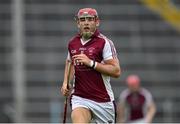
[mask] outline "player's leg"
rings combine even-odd
[[[116,114],[115,107],[113,102],[99,103],[93,101],[90,105],[90,109],[92,110],[93,116],[93,121],[96,123],[115,123]],[[92,107],[94,108],[91,108]]]
[[[82,107],[78,107],[74,109],[71,114],[72,122],[75,123],[89,123],[90,122],[92,117],[91,116],[91,111],[89,109]]]

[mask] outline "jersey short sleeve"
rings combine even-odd
[[[103,60],[113,59],[113,58],[117,56],[116,51],[116,50],[112,41],[108,39],[105,39],[105,43],[103,51]]]
[[[66,59],[71,61],[71,59],[69,51],[68,50],[67,58]]]
[[[143,88],[143,90],[142,90],[144,95],[146,99],[146,104],[148,105],[154,102],[152,95],[147,89]]]

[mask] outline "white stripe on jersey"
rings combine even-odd
[[[105,45],[103,51],[103,59],[106,60],[114,58],[117,58],[117,55],[115,47],[112,41],[105,36],[106,35],[101,34],[97,37],[99,37],[105,40]]]
[[[111,101],[114,101],[114,96],[110,83],[110,76],[108,76],[101,74],[105,87],[107,92],[109,96]]]
[[[103,39],[105,40],[105,44],[103,50],[103,60],[113,59],[113,58],[117,56],[115,48],[113,42],[104,35],[102,34],[101,33],[98,37]],[[112,102],[114,100],[114,96],[110,83],[110,76],[105,75],[101,74],[105,87],[108,94]]]
[[[71,61],[71,59],[69,51],[68,50],[67,58],[66,59]]]

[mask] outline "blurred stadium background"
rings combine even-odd
[[[62,122],[64,98],[59,92],[59,88],[63,80],[64,64],[67,53],[67,45],[68,41],[77,31],[75,23],[73,19],[79,8],[90,7],[97,9],[101,20],[101,24],[100,28],[102,32],[114,41],[120,59],[122,70],[122,76],[118,79],[112,79],[112,84],[116,99],[121,91],[125,88],[124,80],[128,74],[135,73],[139,75],[142,79],[142,85],[151,91],[157,106],[157,112],[153,122],[180,122],[180,93],[180,30],[180,0],[94,0],[90,1],[84,0],[0,0],[0,122],[45,122],[49,123],[54,122]],[[67,121],[70,122],[69,109]]]

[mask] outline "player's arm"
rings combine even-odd
[[[79,61],[77,62],[82,63],[88,66],[93,68],[97,71],[98,71],[103,74],[111,76],[116,78],[120,76],[121,70],[119,64],[119,60],[116,58],[105,60],[104,63],[100,63],[92,60],[89,58],[84,54],[77,54],[79,55],[74,55],[73,58],[74,61]]]
[[[121,72],[121,70],[119,64],[119,60],[116,58],[113,59],[105,60],[104,63],[100,63],[96,62],[96,64],[94,65],[96,65],[94,69],[98,71],[103,74],[108,75],[112,77],[118,78],[120,76]]]
[[[121,69],[119,63],[114,45],[111,43],[110,45],[110,42],[106,42],[102,52],[103,52],[102,57],[103,55],[103,62],[98,62],[94,61],[89,58],[84,54],[81,54],[73,56],[73,58],[75,61],[79,61],[79,62],[84,64],[95,69],[97,71],[103,74],[108,75],[112,77],[118,78],[119,77],[121,73]]]
[[[70,82],[73,78],[74,72],[74,68],[72,64],[71,60],[67,59],[65,65],[64,75],[64,79],[61,89],[62,94],[64,95],[68,95],[69,93],[69,88],[68,90],[67,86],[68,84],[71,88],[70,84],[67,83],[69,83],[68,80],[68,74],[70,74],[69,78]],[[69,69],[70,63],[71,65],[70,71]],[[69,70],[70,72],[71,73],[68,72]]]
[[[155,102],[151,102],[148,106],[147,114],[146,115],[145,119],[146,123],[151,123],[156,112],[156,107],[154,103]]]
[[[117,123],[125,123],[125,105],[122,103],[118,103],[117,106]]]
[[[74,68],[73,68],[71,60],[66,60],[65,67],[64,75],[64,79],[63,83],[65,84],[69,83],[67,82],[68,80],[68,74],[70,74],[70,80],[72,80],[74,73]],[[71,70],[68,70],[69,67],[68,66],[71,66]],[[67,72],[70,71],[70,73]],[[70,64],[71,64],[72,65],[70,65]]]
[[[97,61],[97,65],[95,62],[95,68],[93,68],[103,74],[108,75],[112,77],[118,78],[120,76],[121,72],[120,64],[117,56],[116,50],[114,46],[113,42],[112,42],[108,40],[106,40],[102,53],[103,58],[103,62],[99,63]]]

